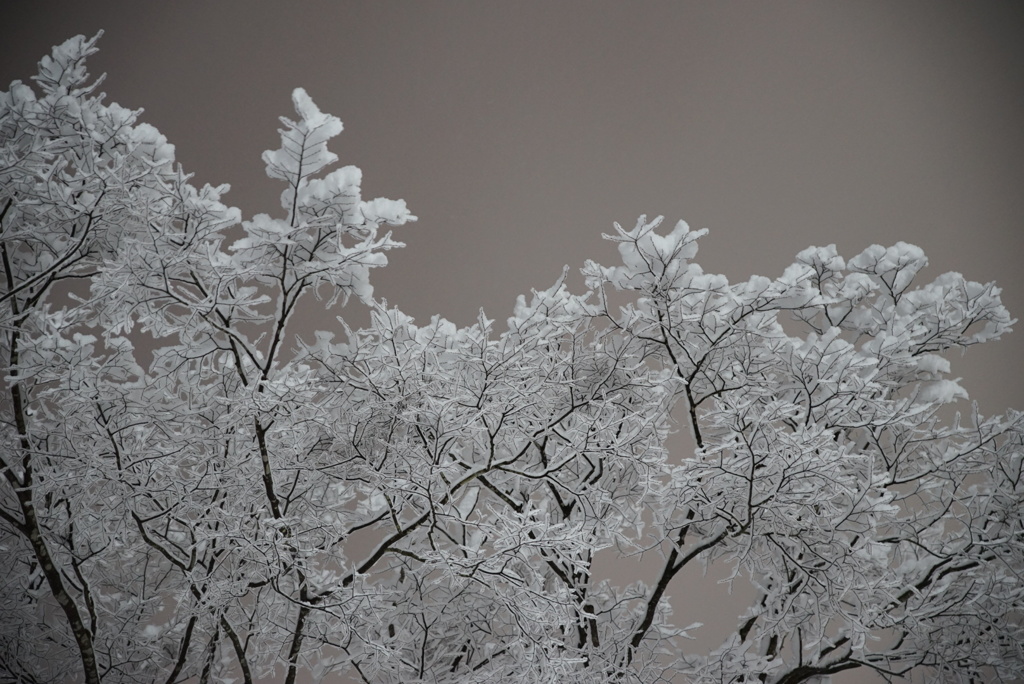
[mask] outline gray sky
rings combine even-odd
[[[392,266],[374,275],[377,293],[424,322],[434,313],[467,325],[481,306],[498,321],[507,317],[517,294],[550,286],[567,263],[575,271],[586,258],[612,263],[615,249],[599,237],[616,221],[631,226],[641,212],[711,229],[698,257],[705,269],[743,280],[751,274],[778,275],[800,249],[834,242],[848,259],[871,243],[915,242],[932,258],[925,279],[953,269],[975,280],[1000,282],[1011,314],[1024,315],[1024,92],[1024,4],[984,2],[578,2],[85,2],[5,3],[0,84],[29,77],[50,46],[76,34],[107,30],[91,63],[93,73],[109,73],[104,88],[112,101],[137,108],[177,146],[178,160],[202,182],[233,184],[227,199],[246,215],[278,211],[279,183],[265,177],[259,153],[278,144],[276,116],[291,115],[290,92],[302,85],[323,110],[340,116],[346,129],[331,148],[364,171],[364,195],[404,198],[421,221],[395,232],[409,247],[391,255]],[[1024,406],[1020,367],[1024,331],[954,360],[953,371],[987,414]]]
[[[6,32],[0,47],[0,84],[32,75],[39,56],[70,35],[106,30],[91,70],[109,75],[104,87],[111,100],[137,108],[177,146],[178,158],[199,182],[232,184],[228,200],[249,214],[276,211],[280,186],[265,176],[259,154],[277,144],[278,115],[291,115],[290,90],[304,86],[322,109],[343,118],[346,129],[333,145],[342,162],[363,167],[365,195],[405,198],[421,221],[397,232],[409,248],[392,254],[392,267],[375,274],[377,293],[423,321],[436,313],[467,325],[482,305],[498,321],[506,317],[517,294],[554,283],[565,263],[575,271],[587,257],[611,263],[615,251],[599,235],[644,213],[711,229],[698,258],[704,267],[737,279],[779,274],[801,248],[833,242],[849,258],[871,243],[912,242],[923,247],[933,263],[926,278],[954,269],[975,280],[1000,282],[1012,314],[1024,314],[1024,181],[1024,52],[1019,47],[1024,4],[950,2],[589,2],[352,2],[250,3],[28,2],[5,6]],[[1019,363],[1024,354],[1024,332],[973,352],[953,366],[986,413],[1024,405]]]

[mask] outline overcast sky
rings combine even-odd
[[[291,115],[291,89],[304,86],[323,110],[341,116],[346,129],[333,146],[343,163],[363,168],[365,195],[404,198],[421,221],[398,232],[409,248],[392,254],[392,267],[375,275],[376,292],[424,322],[435,313],[467,325],[481,306],[502,321],[518,293],[550,286],[566,263],[575,271],[587,257],[610,263],[615,251],[599,237],[616,221],[631,225],[642,212],[709,228],[698,260],[733,279],[779,274],[802,247],[833,243],[849,258],[871,243],[911,242],[922,246],[933,263],[925,277],[956,269],[972,279],[1000,282],[1012,314],[1024,313],[1024,92],[1024,4],[931,2],[531,2],[341,2],[259,3],[25,2],[5,5],[5,38],[0,43],[0,84],[30,77],[41,54],[70,35],[106,30],[91,70],[106,74],[108,99],[137,108],[177,146],[178,160],[202,182],[232,184],[228,199],[246,214],[278,211],[279,186],[264,175],[260,152],[277,145],[277,115]],[[1024,333],[1018,333],[953,365],[986,413],[1024,405],[1020,368]]]
[[[340,116],[346,128],[333,147],[344,163],[363,167],[365,197],[405,198],[420,221],[396,232],[409,248],[392,254],[392,266],[376,275],[376,292],[423,322],[435,313],[467,325],[481,306],[498,321],[507,317],[517,294],[551,286],[565,263],[576,269],[589,257],[609,264],[615,251],[599,237],[616,221],[631,226],[641,212],[710,229],[697,258],[705,268],[742,280],[752,274],[777,276],[804,246],[835,243],[847,258],[873,243],[912,242],[932,258],[926,280],[948,270],[1001,284],[1011,314],[1024,315],[1024,54],[1024,3],[958,2],[523,2],[6,2],[0,54],[0,85],[32,76],[38,57],[71,35],[106,30],[91,71],[107,74],[108,99],[137,108],[177,146],[178,160],[202,182],[232,184],[228,200],[246,215],[276,211],[281,186],[265,176],[259,154],[278,145],[276,116],[291,115],[290,91],[302,85],[323,110]],[[1020,361],[1024,356],[1024,330],[954,362],[953,371],[987,414],[1024,406]]]

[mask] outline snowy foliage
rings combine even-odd
[[[575,295],[561,282],[519,300],[504,328],[484,316],[464,329],[438,317],[423,325],[374,299],[369,275],[398,244],[381,227],[415,221],[402,200],[361,199],[359,169],[324,170],[337,160],[326,144],[343,129],[299,88],[293,95],[297,120],[283,119],[281,148],[264,154],[268,175],[284,182],[281,217],[242,215],[220,201],[227,186],[195,188],[174,161],[174,147],[130,110],[105,102],[83,67],[97,40],[76,37],[42,60],[34,88],[16,81],[0,98],[0,351],[5,379],[0,414],[0,680],[22,682],[203,682],[339,676],[370,682],[801,682],[857,667],[886,675],[920,669],[947,682],[1023,677],[1024,415],[983,416],[951,373],[945,352],[996,339],[1011,327],[997,289],[950,273],[919,286],[925,255],[912,245],[874,246],[846,261],[831,246],[805,249],[781,276],[731,283],[694,262],[701,232],[644,220],[613,235],[622,263],[584,265],[587,291]],[[724,567],[757,590],[731,635],[711,651],[697,652],[688,640],[701,626],[676,626],[666,601],[689,564]],[[353,297],[373,308],[371,327],[298,336],[294,318],[303,307],[336,308]],[[645,556],[657,580],[623,586],[597,576],[596,553]],[[669,453],[666,439],[679,429],[692,434],[692,453]]]

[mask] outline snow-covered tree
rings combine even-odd
[[[563,282],[521,298],[504,326],[484,316],[464,329],[438,317],[424,325],[374,299],[369,276],[399,244],[382,227],[415,221],[402,200],[361,199],[359,168],[326,169],[337,160],[326,145],[343,127],[299,89],[293,95],[297,120],[282,119],[281,148],[263,154],[268,174],[284,182],[280,217],[242,215],[220,202],[227,186],[195,188],[174,160],[174,148],[136,112],[105,102],[83,67],[97,40],[77,36],[42,59],[34,88],[16,81],[0,98],[0,361],[4,375],[0,425],[0,680],[19,682],[295,681],[298,676],[373,682],[802,682],[854,668],[889,676],[921,669],[947,682],[1024,677],[1024,415],[983,416],[950,373],[946,352],[999,338],[1013,324],[995,288],[950,273],[917,285],[926,256],[912,245],[874,246],[846,261],[831,247],[810,247],[778,278],[731,283],[694,262],[701,231],[642,219],[613,233],[621,264],[585,264],[586,292],[572,293]],[[757,590],[728,638],[707,653],[690,646],[701,625],[669,611],[678,574],[691,563],[721,569]],[[296,315],[311,307],[338,310],[353,297],[373,311],[370,327],[299,335]],[[657,568],[654,582],[623,585],[598,572],[599,556],[639,556]],[[693,435],[691,453],[670,453],[666,439],[680,429]]]

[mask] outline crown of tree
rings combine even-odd
[[[293,95],[297,120],[282,118],[281,148],[263,154],[268,175],[284,182],[280,217],[243,215],[221,202],[228,186],[195,188],[174,159],[174,148],[135,112],[105,101],[83,66],[97,39],[78,36],[42,58],[34,88],[17,81],[0,96],[0,360],[5,378],[0,406],[0,680],[18,682],[297,681],[297,677],[374,682],[801,682],[856,668],[892,677],[919,670],[948,682],[1023,677],[1024,419],[1018,411],[988,417],[968,401],[944,353],[996,339],[1013,324],[994,287],[949,272],[924,285],[915,280],[927,258],[913,245],[872,246],[847,261],[833,247],[808,247],[781,276],[730,283],[695,263],[700,232],[641,218],[632,229],[614,225],[620,264],[585,263],[586,292],[572,293],[563,281],[519,299],[504,325],[485,317],[462,329],[437,316],[424,326],[374,298],[369,276],[399,244],[385,228],[415,221],[402,200],[362,199],[360,169],[340,167],[326,145],[343,127],[299,88]],[[671,613],[670,595],[694,590],[679,579],[689,565],[748,587],[754,599],[737,612],[735,630],[714,648],[694,648],[701,624]],[[340,312],[345,305],[371,307],[372,324],[354,332],[338,317],[329,330],[303,335],[298,320],[310,310]],[[614,557],[639,558],[654,579],[623,584],[601,567]]]

